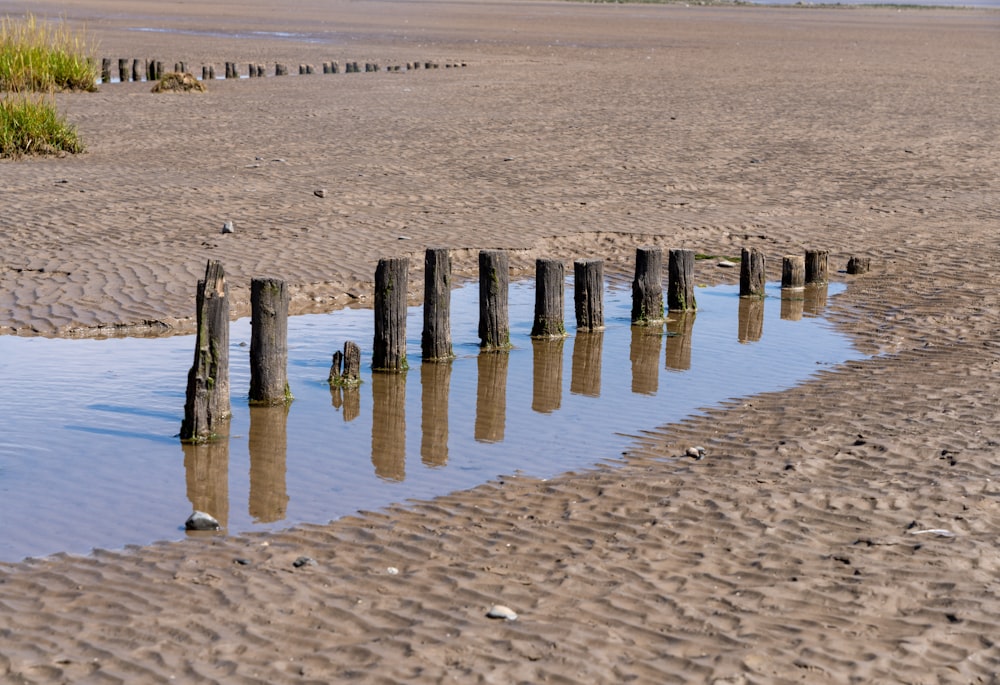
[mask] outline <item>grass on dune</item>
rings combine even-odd
[[[50,96],[41,95],[19,94],[0,98],[0,157],[19,157],[26,154],[57,154],[82,152],[84,147],[74,126],[70,125],[56,110]]]

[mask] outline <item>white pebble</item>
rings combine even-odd
[[[517,614],[511,609],[503,605],[493,605],[486,614],[488,618],[497,619],[502,619],[510,621],[514,621],[518,618]]]

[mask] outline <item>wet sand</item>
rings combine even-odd
[[[736,400],[677,425],[649,426],[618,465],[541,481],[516,477],[423,503],[264,536],[218,537],[5,565],[0,570],[0,677],[11,682],[575,682],[992,682],[1000,669],[997,531],[998,308],[995,235],[998,213],[998,14],[984,11],[825,10],[543,3],[305,3],[296,17],[256,0],[231,6],[104,1],[73,4],[68,19],[87,23],[107,56],[222,63],[465,62],[466,68],[214,82],[204,95],[151,95],[147,84],[110,84],[97,93],[57,97],[90,149],[77,158],[0,161],[1,230],[6,242],[0,276],[0,325],[5,333],[59,335],[190,328],[194,285],[209,258],[222,259],[243,308],[250,276],[275,275],[293,283],[295,312],[339,307],[367,293],[377,258],[453,246],[458,268],[470,274],[478,248],[510,248],[517,268],[527,270],[536,256],[604,257],[609,271],[627,277],[635,245],[652,244],[726,255],[750,245],[765,250],[774,279],[783,254],[826,248],[836,269],[852,254],[872,257],[873,272],[856,278],[835,272],[848,291],[830,302],[836,320],[872,358],[824,371],[798,389]],[[698,282],[731,282],[737,275],[699,261]],[[491,604],[506,604],[520,615],[513,623],[485,618]],[[675,458],[693,443],[706,446],[702,462]],[[37,14],[66,12],[45,0],[30,5]]]

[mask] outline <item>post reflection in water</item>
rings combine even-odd
[[[214,517],[223,528],[227,528],[229,513],[228,468],[229,458],[229,422],[225,421],[218,431],[225,436],[213,441],[199,444],[182,443],[186,481],[187,496],[194,510],[205,512]]]
[[[593,397],[599,397],[601,392],[601,382],[603,339],[603,331],[589,333],[585,332],[578,332],[574,340],[573,347],[570,393]]]
[[[248,447],[250,460],[249,489],[249,513],[255,522],[264,523],[283,520],[286,516],[289,498],[286,483],[287,421],[289,407],[288,403],[276,406],[251,406],[249,410],[249,421]]]
[[[360,390],[357,386],[351,387],[344,387],[336,385],[331,385],[330,388],[332,406],[339,411],[342,411],[344,422],[350,422],[357,418],[360,414]]]
[[[804,298],[804,292],[802,288],[782,288],[781,293],[781,302],[780,317],[782,320],[799,321],[803,315],[805,299]]]
[[[448,458],[449,414],[448,408],[452,367],[452,361],[443,362],[425,362],[421,364],[420,379],[422,392],[421,435],[421,459],[425,465],[435,467],[446,466]]]
[[[828,288],[828,284],[824,283],[822,284],[811,284],[806,286],[804,292],[804,308],[805,314],[815,317],[822,316],[827,304]]]
[[[394,373],[376,372],[371,375],[373,405],[371,459],[377,476],[386,480],[401,481],[405,480],[405,409],[406,373]]]
[[[692,336],[696,313],[692,311],[671,313],[667,319],[666,360],[665,365],[668,370],[685,371],[691,369],[692,343]]]
[[[758,297],[741,297],[739,301],[738,324],[738,342],[743,343],[758,342],[762,338],[764,315],[764,298]]]
[[[563,376],[563,350],[565,339],[564,337],[549,339],[532,339],[533,355],[533,385],[532,410],[539,413],[548,414],[557,410],[561,407]]]
[[[494,443],[503,441],[505,432],[506,410],[506,391],[509,361],[509,354],[505,352],[480,352],[477,359],[478,372],[476,410],[474,438],[477,442]]]
[[[660,326],[631,326],[631,336],[630,355],[632,374],[632,393],[639,394],[654,395],[658,392],[659,360],[664,328]]]

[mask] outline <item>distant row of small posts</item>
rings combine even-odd
[[[403,65],[392,65],[384,67],[377,63],[365,63],[363,70],[358,62],[346,62],[343,69],[337,60],[322,63],[322,73],[327,74],[374,72],[385,71],[390,72],[409,71],[423,69],[436,69],[440,66],[437,62],[425,61],[408,62]],[[149,81],[160,80],[164,73],[164,62],[157,60],[147,60],[120,58],[117,61],[117,77],[120,82],[141,81],[144,77]],[[110,58],[102,58],[100,75],[102,83],[110,83],[112,79],[112,69],[115,62]],[[225,79],[241,79],[241,68],[238,62],[225,62]],[[266,76],[266,65],[252,62],[248,64],[247,75],[251,78]],[[202,65],[202,80],[215,80],[215,65]],[[311,64],[299,64],[297,73],[304,75],[317,73],[316,67]],[[287,64],[275,63],[274,76],[288,75],[289,71]],[[186,62],[175,62],[174,72],[185,73],[189,70]],[[468,66],[463,62],[445,64],[447,68]]]

